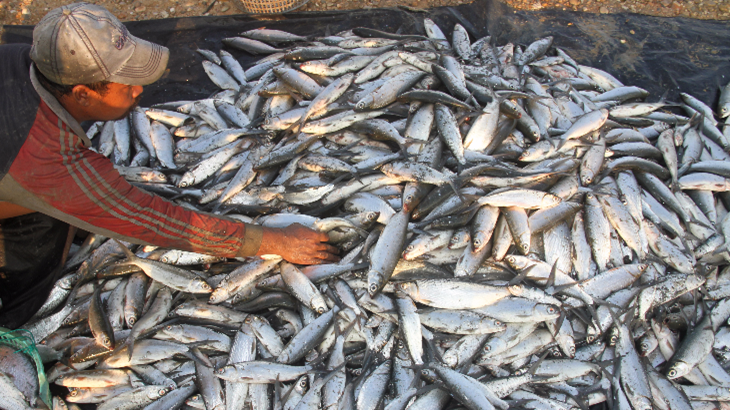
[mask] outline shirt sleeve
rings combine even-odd
[[[27,138],[11,167],[9,173],[23,188],[59,212],[58,218],[72,224],[78,219],[92,226],[116,233],[118,238],[139,243],[229,257],[254,255],[259,250],[263,228],[207,213],[191,211],[160,197],[133,186],[120,176],[109,159],[84,147],[81,141],[45,104],[41,103],[35,122]]]

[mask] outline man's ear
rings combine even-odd
[[[90,105],[93,92],[94,91],[84,85],[77,85],[72,88],[71,96],[74,102],[82,106],[86,107]]]

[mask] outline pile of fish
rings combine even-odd
[[[223,90],[205,100],[171,102],[132,112],[129,118],[92,126],[98,152],[110,157],[129,182],[188,207],[270,227],[299,223],[327,233],[343,259],[334,265],[296,266],[275,256],[231,260],[168,249],[136,246],[92,235],[74,254],[46,304],[26,326],[40,343],[37,348],[50,362],[48,381],[71,389],[66,398],[54,397],[53,409],[80,403],[98,403],[98,409],[272,409],[385,410],[465,408],[585,409],[600,404],[619,409],[727,409],[730,375],[725,369],[730,355],[730,247],[730,86],[723,89],[718,112],[686,93],[679,102],[646,102],[646,90],[624,85],[606,72],[578,64],[547,37],[526,45],[494,45],[489,36],[474,42],[458,23],[449,38],[431,20],[425,19],[426,36],[392,34],[361,28],[317,39],[271,30],[253,30],[223,41],[226,47],[266,56],[245,71],[229,52],[201,50],[205,72]]]

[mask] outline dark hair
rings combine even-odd
[[[62,85],[51,81],[40,72],[40,70],[36,69],[37,78],[38,78],[42,86],[52,94],[55,98],[60,100],[62,96],[70,94],[76,85]],[[81,84],[103,96],[108,91],[109,81],[101,81],[88,84]]]

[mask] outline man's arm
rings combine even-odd
[[[8,176],[24,191],[20,198],[13,198],[13,202],[25,207],[43,212],[79,227],[130,241],[229,257],[269,253],[277,253],[293,263],[313,263],[336,259],[332,254],[335,249],[325,243],[326,235],[312,231],[307,228],[294,226],[281,229],[265,229],[207,213],[191,211],[133,186],[121,177],[108,159],[83,147],[81,141],[61,122],[52,123],[56,118],[47,106],[42,104],[32,130],[10,169]]]

